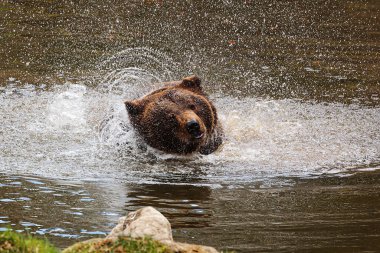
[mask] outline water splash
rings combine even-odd
[[[64,87],[64,91],[55,95],[51,101],[48,110],[48,114],[47,118],[49,126],[56,130],[65,129],[69,129],[77,131],[82,131],[88,128],[86,120],[86,114],[87,105],[85,100],[84,102],[84,96],[86,92],[86,86],[75,84],[69,84]]]
[[[162,82],[161,78],[158,76],[156,76],[143,69],[137,68],[126,68],[114,70],[107,74],[104,78],[101,83],[98,87],[99,92],[123,96],[130,99],[139,97],[140,96],[155,88],[158,84]]]
[[[291,174],[304,173],[309,174],[333,171],[337,168],[344,170],[350,167],[370,165],[380,162],[380,133],[376,127],[380,122],[380,108],[364,108],[354,105],[308,103],[292,100],[266,100],[251,98],[241,100],[230,98],[223,98],[218,101],[221,114],[221,121],[223,122],[228,139],[225,144],[222,152],[215,154],[213,159],[236,162],[241,161],[260,170],[281,170]]]
[[[102,70],[108,70],[108,73],[106,74],[98,87],[100,92],[120,95],[129,98],[136,98],[151,90],[152,90],[158,87],[152,84],[158,84],[164,81],[174,80],[177,78],[176,73],[179,68],[179,64],[166,54],[160,51],[149,48],[140,47],[138,48],[132,48],[124,50],[114,55],[100,64],[98,68]]]
[[[357,105],[307,103],[295,100],[277,100],[261,99],[253,97],[240,99],[220,94],[214,100],[218,109],[221,121],[224,126],[227,138],[221,150],[208,156],[194,155],[185,157],[164,154],[148,147],[139,139],[131,126],[123,102],[128,99],[159,87],[155,81],[167,81],[173,71],[162,67],[162,75],[157,72],[157,68],[150,69],[146,66],[137,67],[138,59],[134,67],[126,67],[112,70],[99,81],[100,85],[94,88],[87,87],[79,84],[56,85],[47,90],[21,85],[5,87],[0,98],[3,122],[0,126],[0,145],[1,151],[0,168],[6,171],[37,174],[48,176],[92,180],[119,179],[134,182],[166,182],[170,177],[174,180],[185,175],[189,183],[193,177],[203,184],[219,185],[225,183],[236,184],[272,178],[322,175],[326,173],[343,173],[357,169],[378,168],[380,163],[380,116],[380,108],[369,108]],[[132,62],[132,57],[143,51],[141,59],[149,59],[150,50],[124,50],[120,55],[128,55],[111,57],[107,64],[120,61]],[[156,62],[158,66],[168,66],[172,62],[163,56],[162,63]]]

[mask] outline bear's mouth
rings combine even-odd
[[[194,133],[192,134],[195,139],[201,139],[203,137],[204,133],[200,132],[196,132],[198,133]]]
[[[201,139],[204,135],[204,133],[202,131],[198,130],[190,130],[192,131],[188,131],[192,138],[197,139]]]

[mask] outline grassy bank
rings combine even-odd
[[[29,235],[24,235],[17,233],[8,230],[0,233],[0,252],[5,253],[22,253],[26,252],[37,253],[56,253],[61,252],[50,244],[47,240],[43,240],[35,238]]]
[[[171,251],[161,244],[149,239],[140,239],[136,240],[129,238],[121,238],[115,241],[103,239],[93,239],[75,244],[64,250],[63,253],[93,253],[97,252],[101,253],[105,252],[132,253],[132,252],[151,253],[169,253]],[[61,251],[53,246],[48,241],[35,238],[30,235],[25,235],[9,231],[4,232],[0,232],[0,252],[5,253],[59,253]]]

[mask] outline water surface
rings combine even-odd
[[[208,3],[197,1],[172,2],[150,1],[86,1],[79,3],[67,1],[3,1],[0,5],[0,158],[0,228],[9,227],[47,237],[60,247],[65,247],[76,241],[107,235],[120,216],[144,206],[153,206],[167,216],[172,225],[174,236],[178,241],[211,245],[219,249],[231,249],[240,252],[318,252],[379,252],[380,222],[380,135],[379,16],[380,4],[376,1],[349,2],[345,1],[223,1]],[[215,102],[228,139],[221,150],[208,156],[195,155],[183,157],[163,154],[152,149],[143,150],[130,124],[122,101],[138,97],[158,87],[158,82],[178,79],[190,74],[198,74],[204,82],[204,88]],[[101,121],[111,116],[111,120],[100,128]]]

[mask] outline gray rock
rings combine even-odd
[[[118,223],[116,226],[106,238],[116,238],[121,236],[125,236],[134,238],[138,238],[149,237],[157,241],[164,243],[169,243],[173,242],[171,226],[168,220],[158,211],[152,207],[146,207],[130,213],[126,216],[120,218]]]
[[[175,242],[172,236],[171,226],[168,220],[158,211],[152,207],[144,207],[144,208],[131,212],[126,216],[120,218],[118,223],[116,226],[107,237],[107,239],[116,239],[119,237],[127,237],[138,238],[149,237],[168,246],[171,251],[176,252],[186,252],[209,253],[217,253],[218,251],[212,247],[190,244]]]

